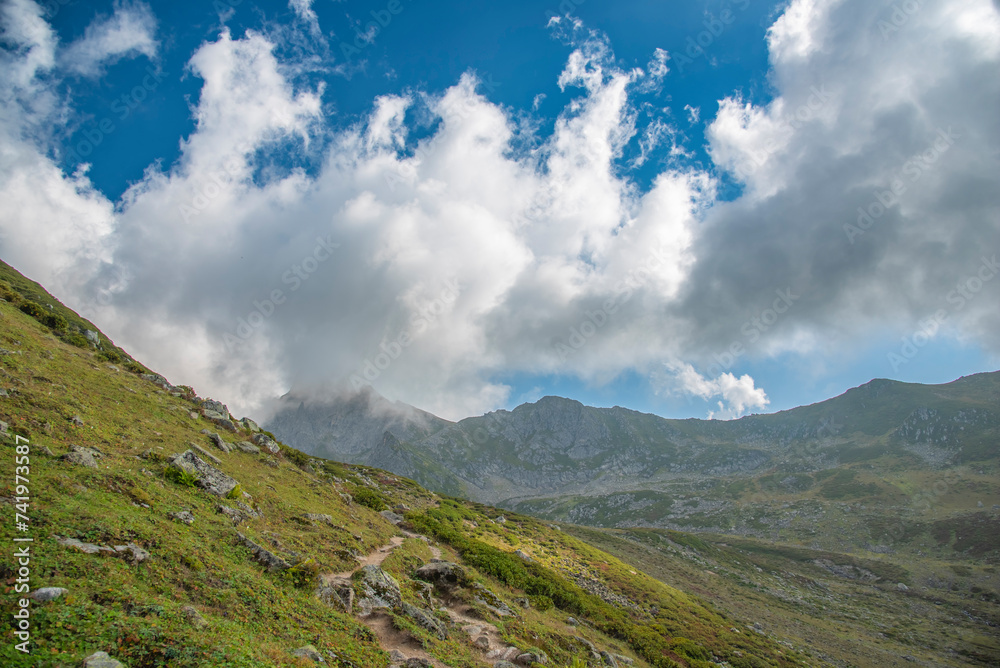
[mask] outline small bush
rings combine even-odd
[[[195,487],[197,482],[197,478],[186,471],[182,469],[174,467],[168,467],[164,473],[164,477],[168,480],[186,487]]]
[[[56,331],[64,331],[68,325],[67,321],[61,315],[54,313],[45,313],[39,319],[43,324]]]
[[[182,563],[183,563],[193,571],[197,572],[204,569],[204,565],[197,557],[185,554],[182,554],[180,558]]]
[[[124,363],[124,368],[128,371],[133,373],[140,374],[148,373],[148,370],[140,364],[131,360],[129,360]]]
[[[388,507],[383,497],[377,492],[367,487],[358,487],[353,494],[354,501],[371,509],[377,512],[384,510]]]
[[[229,499],[234,500],[242,498],[243,492],[241,485],[237,484],[235,487],[226,494],[225,498]]]
[[[78,332],[72,332],[66,334],[62,337],[65,342],[76,347],[82,348],[86,348],[89,346],[89,342],[84,335]]]
[[[96,356],[100,359],[114,364],[118,364],[122,361],[122,357],[117,351],[113,350],[109,350],[101,352]]]
[[[45,311],[41,305],[31,301],[26,301],[20,304],[19,309],[24,313],[34,318],[39,319],[45,314]]]
[[[554,606],[552,599],[544,595],[538,595],[529,597],[530,604],[537,610],[543,612],[552,609]]]
[[[137,503],[149,505],[153,505],[153,498],[144,490],[137,486],[132,486],[127,493],[130,498]]]
[[[284,572],[284,577],[290,580],[295,587],[304,588],[311,586],[317,581],[320,569],[318,565],[313,558],[308,558],[294,565]]]

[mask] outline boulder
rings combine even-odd
[[[493,664],[495,668],[519,668],[515,664],[509,661],[505,660],[500,660]]]
[[[479,649],[484,650],[489,650],[490,646],[490,642],[489,637],[485,635],[480,635],[473,641],[473,645]]]
[[[325,660],[315,647],[312,645],[306,645],[289,652],[294,656],[311,660],[318,663],[325,663]]]
[[[529,666],[533,664],[540,664],[544,665],[548,662],[548,658],[546,654],[540,650],[535,652],[526,652],[518,655],[514,662],[522,666]]]
[[[467,576],[463,567],[455,563],[443,561],[439,561],[426,564],[418,568],[414,574],[415,578],[431,583],[440,588],[446,590],[454,587],[463,585],[466,581]]]
[[[251,437],[252,442],[257,445],[266,450],[272,454],[279,454],[280,449],[276,442],[269,436],[263,433],[256,433]]]
[[[243,417],[239,422],[240,426],[247,431],[252,433],[256,433],[260,432],[260,428],[255,421],[247,417]]]
[[[216,508],[217,512],[226,516],[232,521],[234,525],[244,522],[245,516],[238,511],[230,507],[224,505],[220,505]]]
[[[425,659],[417,657],[407,659],[403,665],[407,668],[433,668],[433,664],[429,661]]]
[[[389,510],[384,510],[379,512],[384,518],[395,525],[399,525],[404,519],[402,516],[395,513]]]
[[[81,427],[84,426],[84,422],[80,416],[75,415],[70,418],[70,422],[75,426]]]
[[[192,606],[186,606],[182,608],[182,613],[192,626],[196,628],[202,628],[208,625],[207,621],[200,613],[197,609]]]
[[[221,402],[210,399],[206,399],[201,401],[201,406],[203,414],[209,412],[214,413],[224,418],[229,418],[229,413],[228,408]]]
[[[98,651],[84,659],[83,664],[84,668],[126,668],[125,664],[119,662],[103,651]]]
[[[376,609],[396,608],[402,603],[399,584],[394,578],[379,567],[374,565],[366,565],[356,572],[358,597],[357,606],[366,616]]]
[[[514,554],[526,562],[530,563],[534,560],[526,553],[519,549],[514,552]]]
[[[126,545],[117,545],[112,547],[117,553],[125,555],[128,560],[136,565],[150,559],[150,553],[134,543],[130,543]]]
[[[79,451],[71,451],[61,456],[60,459],[69,463],[96,469],[98,466],[97,462],[93,455],[87,452]]]
[[[245,441],[240,442],[236,443],[236,447],[242,452],[249,454],[260,454],[260,448],[252,443]]]
[[[59,544],[75,549],[86,554],[98,554],[108,556],[116,554],[115,550],[109,547],[83,542],[73,538],[65,538],[54,536]]]
[[[402,652],[397,649],[393,649],[389,654],[391,663],[400,664],[406,662],[407,658]]]
[[[210,432],[208,435],[209,440],[219,449],[228,454],[234,448],[227,442],[216,432]]]
[[[168,513],[167,518],[190,525],[195,521],[195,516],[189,511],[184,510],[172,513]]]
[[[511,610],[507,604],[494,593],[479,583],[473,583],[473,600],[478,603],[484,606],[492,613],[500,617],[512,617],[516,614]]]
[[[304,519],[311,522],[318,523],[332,524],[332,517],[328,514],[304,513]]]
[[[33,599],[40,602],[46,602],[54,600],[60,597],[68,591],[67,589],[56,587],[45,587],[34,590],[29,596]]]
[[[257,561],[266,566],[268,572],[283,571],[291,567],[289,563],[282,558],[272,553],[237,531],[238,542],[250,549]]]
[[[354,605],[355,593],[349,580],[335,579],[327,584],[318,586],[315,594],[320,601],[338,608],[348,613],[352,612]]]
[[[443,623],[428,613],[408,603],[404,602],[400,605],[402,613],[413,621],[420,627],[442,640],[447,639],[447,630]]]
[[[197,453],[200,456],[209,460],[218,465],[222,465],[222,460],[199,445],[189,441],[189,447]]]
[[[212,494],[222,497],[230,493],[239,483],[235,480],[196,456],[192,450],[188,450],[183,453],[176,455],[170,462],[169,467],[184,471],[195,478],[197,485]]]
[[[227,418],[221,417],[212,417],[211,419],[215,424],[221,428],[234,433],[238,431],[236,424]]]

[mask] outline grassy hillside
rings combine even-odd
[[[312,650],[328,664],[372,668],[391,665],[387,647],[400,646],[436,666],[492,665],[489,653],[511,648],[547,665],[708,666],[714,660],[736,667],[808,665],[815,661],[769,636],[746,631],[746,622],[692,595],[662,584],[619,560],[534,520],[514,515],[501,522],[499,510],[435,496],[409,480],[374,469],[319,460],[279,444],[271,454],[252,424],[210,414],[191,388],[175,387],[147,372],[101,334],[96,345],[74,336],[91,327],[6,266],[0,286],[0,456],[2,463],[0,539],[8,548],[30,545],[29,588],[59,587],[67,590],[52,601],[29,601],[30,656],[18,651],[14,615],[26,594],[17,591],[25,577],[13,559],[0,560],[0,578],[3,582],[0,663],[5,666],[75,666],[99,650],[128,666],[313,666]],[[401,602],[364,618],[320,595],[331,574],[348,573],[373,556],[400,582]],[[464,574],[458,588],[442,594],[414,579],[415,570],[436,555],[463,564]],[[209,480],[170,463],[175,455],[185,452],[236,483],[209,492]],[[473,644],[471,618],[492,629],[484,647]],[[349,587],[364,596],[364,583],[356,571]],[[406,515],[403,523],[381,511],[388,507]],[[534,556],[528,562],[512,552],[520,547]],[[24,515],[24,530],[15,523],[15,512]],[[72,546],[90,544],[91,554]],[[42,313],[24,304],[42,304]]]

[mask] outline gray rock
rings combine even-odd
[[[94,345],[99,345],[99,332],[92,330],[85,330],[84,334],[88,342]]]
[[[519,668],[515,664],[509,661],[505,660],[501,660],[494,663],[494,668]]]
[[[114,659],[104,651],[98,651],[84,659],[83,664],[84,668],[127,668],[124,664]]]
[[[576,618],[572,617],[568,617],[566,621],[567,624],[571,626],[576,626],[580,623],[579,622]]]
[[[324,523],[328,524],[332,524],[332,518],[330,515],[326,514],[304,513],[304,517],[307,521],[314,522]]]
[[[496,523],[505,524],[507,521],[505,517],[501,515],[502,516],[498,516],[495,520]]]
[[[198,455],[210,460],[214,463],[218,465],[222,465],[222,460],[199,445],[192,442],[188,444]]]
[[[114,551],[118,553],[126,556],[127,560],[135,564],[140,564],[147,560],[151,557],[150,553],[141,547],[133,543],[130,543],[126,545],[118,545],[113,547]]]
[[[260,432],[260,428],[255,421],[247,417],[243,417],[239,422],[243,429],[253,433],[257,433]]]
[[[263,433],[257,433],[252,436],[251,440],[257,445],[266,450],[272,454],[279,454],[280,449],[276,442],[268,435]]]
[[[428,613],[404,601],[401,605],[401,612],[408,617],[420,627],[442,640],[447,639],[447,630],[443,623]]]
[[[616,659],[615,655],[603,650],[599,652],[601,657],[604,664],[610,668],[619,668],[619,665]]]
[[[544,664],[548,663],[548,656],[543,652],[540,651],[536,652],[526,652],[518,655],[515,660],[516,663],[523,666],[529,666],[533,664]]]
[[[65,538],[54,536],[59,544],[75,549],[86,554],[91,554],[112,555],[116,554],[114,549],[108,547],[90,543],[86,543],[73,538]]]
[[[221,428],[234,433],[238,431],[236,424],[227,418],[219,417],[213,417],[211,421]]]
[[[325,660],[315,647],[312,645],[306,645],[302,647],[291,651],[292,656],[309,659],[318,663],[325,663]]]
[[[418,568],[414,574],[415,578],[429,582],[440,588],[445,590],[462,585],[466,582],[467,576],[463,567],[457,564],[450,562],[439,561],[426,564]]]
[[[476,638],[473,642],[474,646],[482,650],[487,650],[490,648],[490,644],[489,637],[485,635],[481,635]]]
[[[207,411],[215,413],[225,418],[229,418],[229,409],[221,402],[210,399],[204,399],[201,403],[203,414]]]
[[[87,452],[81,451],[71,451],[61,456],[60,459],[72,464],[93,468],[98,468],[97,462],[93,455]]]
[[[172,513],[168,513],[167,518],[190,525],[195,521],[195,516],[189,511],[184,510]]]
[[[209,464],[195,455],[193,451],[189,450],[174,457],[170,462],[169,466],[186,472],[194,477],[197,485],[210,493],[221,497],[225,496],[235,488],[239,483],[234,479]]]
[[[909,587],[903,583],[899,582],[901,583],[897,583],[896,587],[899,591],[903,591],[904,592],[909,590]]]
[[[395,525],[399,525],[404,519],[403,517],[389,510],[384,510],[379,513],[384,517],[384,518]]]
[[[408,659],[402,652],[397,649],[393,649],[389,654],[391,662],[399,664],[404,662]]]
[[[208,625],[207,621],[200,613],[197,609],[192,606],[186,606],[182,608],[182,613],[192,626],[196,628],[202,628]]]
[[[54,457],[55,456],[54,452],[47,446],[43,445],[35,449],[35,451],[45,455],[49,457]]]
[[[394,578],[379,567],[374,565],[367,565],[358,570],[358,578],[357,591],[358,595],[357,606],[366,616],[376,609],[396,608],[402,603],[399,584]]]
[[[348,613],[352,612],[354,606],[355,592],[349,580],[335,579],[329,583],[318,587],[315,594],[320,601],[338,608]]]
[[[429,661],[422,658],[415,657],[407,660],[403,665],[407,668],[433,668],[433,664]]]
[[[241,501],[237,501],[236,504],[240,511],[241,511],[247,516],[253,518],[259,518],[263,517],[263,513],[253,508],[247,504]],[[244,493],[245,497],[246,495],[245,491]]]
[[[529,555],[519,549],[514,552],[514,554],[526,562],[532,562],[533,560]]]
[[[46,602],[54,600],[60,597],[68,591],[68,589],[56,587],[45,587],[34,590],[30,595],[30,598],[40,602]]]
[[[473,599],[484,606],[491,612],[500,617],[512,617],[516,614],[511,610],[507,604],[494,593],[479,583],[473,583]]]
[[[219,449],[228,454],[228,453],[232,451],[232,446],[222,438],[217,432],[212,432],[208,434],[209,440]]]
[[[260,448],[252,443],[245,441],[240,442],[236,443],[236,447],[241,451],[248,454],[260,454]]]
[[[268,572],[284,571],[290,568],[290,564],[282,558],[267,550],[237,531],[238,542],[250,549],[257,561],[266,566]]]
[[[226,516],[232,521],[234,525],[244,522],[245,516],[238,511],[225,505],[219,505],[217,508],[217,512]]]

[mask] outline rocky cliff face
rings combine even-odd
[[[268,427],[285,441],[313,455],[385,468],[443,492],[464,494],[478,501],[497,504],[570,495],[592,496],[653,487],[677,480],[753,477],[773,469],[786,475],[822,470],[892,454],[907,458],[908,465],[934,468],[964,461],[996,458],[1000,432],[1000,372],[964,378],[946,385],[928,386],[876,380],[828,401],[770,415],[755,415],[732,421],[670,420],[621,408],[593,408],[569,399],[553,397],[452,423],[406,405],[389,402],[372,391],[321,401],[290,395]]]

